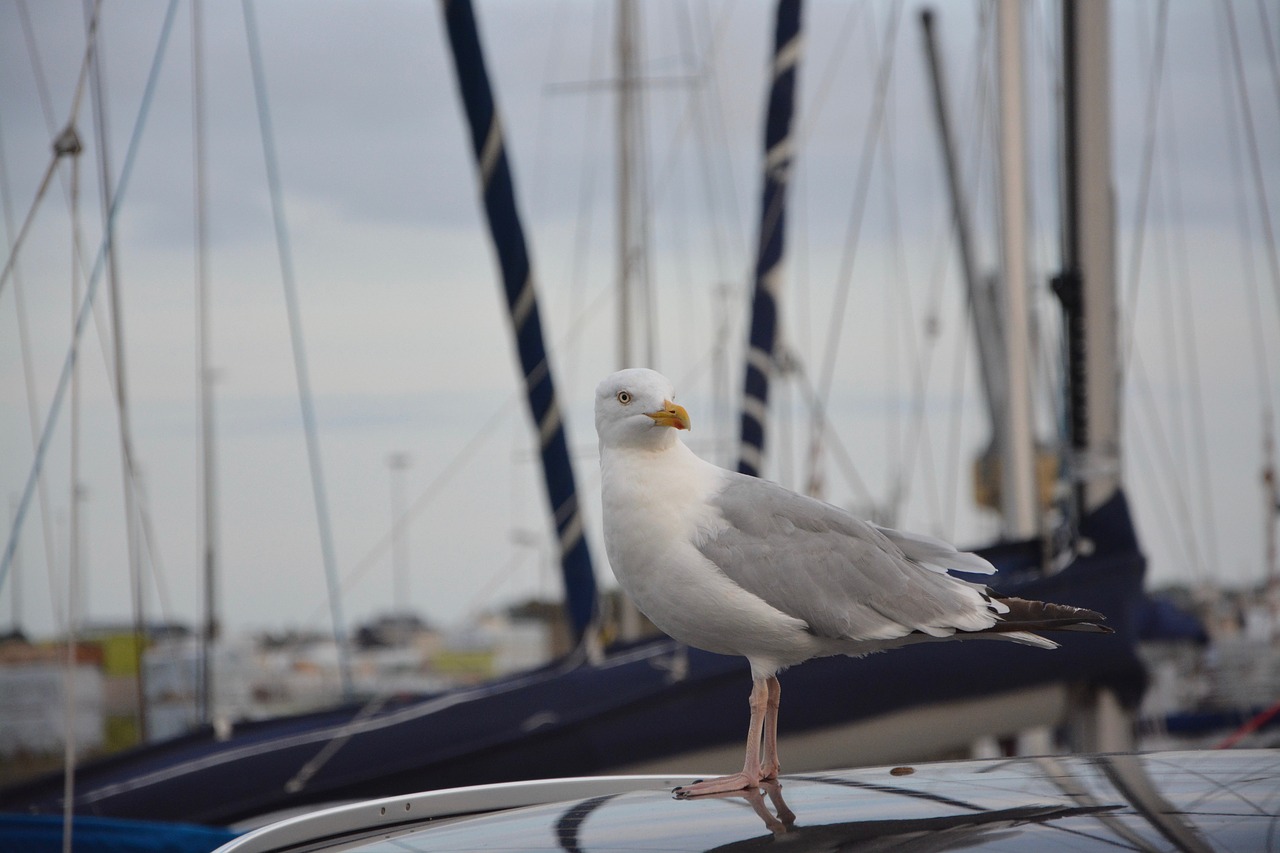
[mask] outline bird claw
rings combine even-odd
[[[706,796],[739,792],[748,789],[752,789],[759,786],[761,779],[741,772],[734,774],[706,780],[699,780],[686,786],[680,786],[674,789],[672,793],[679,799],[688,799]]]
[[[796,815],[787,805],[782,796],[781,785],[777,780],[763,779],[758,783],[741,789],[722,791],[704,791],[682,795],[683,791],[705,783],[699,779],[690,785],[676,788],[673,792],[678,799],[725,799],[741,797],[749,804],[771,833],[780,836],[792,831],[795,827]],[[709,783],[719,783],[732,784],[737,778],[750,779],[749,774],[735,774],[735,776],[709,780]],[[765,802],[766,794],[773,805],[775,813],[771,812]]]

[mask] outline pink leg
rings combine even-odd
[[[760,755],[762,728],[766,717],[770,691],[767,679],[754,679],[749,704],[751,711],[744,766],[740,773],[715,778],[676,788],[674,793],[681,798],[738,791],[758,786],[762,778],[761,759]]]
[[[763,779],[776,779],[780,768],[777,747],[777,727],[780,702],[780,683],[776,676],[772,676],[767,679],[768,696],[765,716],[763,723],[763,737],[764,741],[763,756],[761,767]]]

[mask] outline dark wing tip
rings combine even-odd
[[[1114,630],[1098,623],[1106,621],[1105,615],[1096,611],[1067,605],[1028,600],[1014,597],[999,598],[1009,609],[992,630],[999,632],[1017,630],[1067,631],[1112,634]]]

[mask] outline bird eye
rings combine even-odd
[[[632,400],[632,395],[627,391],[623,390],[618,392],[617,399],[622,405],[628,405]]]

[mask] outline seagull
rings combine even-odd
[[[675,789],[679,798],[728,793],[756,787],[778,777],[777,726],[780,697],[779,671],[813,658],[837,655],[858,656],[919,642],[978,637],[1008,640],[1051,650],[1058,645],[1032,630],[1108,631],[1097,611],[999,596],[984,586],[951,576],[949,570],[991,575],[996,569],[983,558],[927,536],[886,528],[858,519],[842,509],[764,480],[717,467],[695,455],[678,437],[692,425],[668,378],[650,369],[632,368],[609,375],[597,387],[594,413],[600,448],[604,534],[607,554],[617,580],[639,609],[660,629],[679,642],[715,653],[746,656],[751,669],[750,720],[743,771]]]

